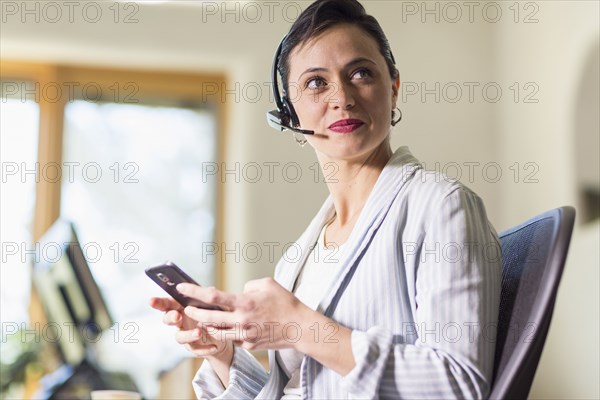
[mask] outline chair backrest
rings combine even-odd
[[[489,399],[527,399],[547,334],[574,224],[575,210],[572,206],[554,209],[533,218],[520,225],[499,234],[503,254],[502,280],[493,383]]]

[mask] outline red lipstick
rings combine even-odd
[[[343,134],[352,132],[364,125],[363,121],[356,119],[343,119],[335,122],[327,128],[337,133],[341,133]]]

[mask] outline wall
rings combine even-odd
[[[598,94],[599,2],[575,1],[539,2],[540,10],[538,24],[503,26],[493,40],[499,54],[497,66],[499,80],[534,80],[539,86],[539,103],[522,105],[509,103],[500,108],[498,116],[500,154],[505,164],[533,162],[539,166],[536,183],[505,183],[500,191],[503,223],[513,225],[544,210],[564,205],[580,205],[577,183],[583,181],[599,187],[597,167],[599,149],[592,147],[583,152],[577,150],[576,138],[586,136],[588,146],[598,142]],[[598,398],[600,394],[599,381],[599,339],[600,292],[598,240],[599,227],[598,222],[582,225],[580,209],[550,331],[531,392],[531,398]]]
[[[393,133],[392,145],[407,144],[428,167],[458,175],[484,199],[491,220],[499,231],[552,207],[577,203],[575,182],[574,107],[581,70],[591,48],[598,45],[598,2],[582,1],[477,3],[473,10],[461,3],[380,1],[364,1],[367,10],[379,19],[391,42],[404,85],[399,105],[405,117]],[[277,133],[265,124],[265,112],[273,107],[268,87],[273,52],[296,13],[296,6],[305,7],[308,1],[280,3],[222,2],[143,2],[135,16],[139,22],[127,24],[106,17],[93,24],[78,16],[72,24],[65,18],[56,23],[9,17],[2,25],[2,57],[54,62],[155,69],[197,71],[225,70],[229,79],[227,101],[229,116],[224,165],[229,168],[256,163],[262,166],[263,179],[256,183],[225,177],[225,245],[257,243],[264,253],[257,261],[227,259],[227,290],[239,291],[247,280],[270,275],[285,243],[296,240],[327,195],[325,185],[313,176],[315,158],[309,146],[300,150],[288,133]],[[576,233],[548,344],[532,393],[532,397],[598,397],[597,381],[584,380],[578,371],[585,369],[598,376],[598,353],[568,352],[575,337],[571,331],[558,331],[557,326],[571,326],[586,343],[598,342],[598,279],[583,279],[598,268],[589,255],[598,255],[587,237],[597,231]],[[585,314],[565,310],[579,310],[579,293],[589,293],[597,308]],[[268,181],[266,162],[279,163],[272,182]],[[303,177],[293,183],[293,169],[282,171],[298,162]],[[273,257],[268,254],[267,242],[278,242]],[[557,387],[565,382],[573,382],[561,392]],[[493,92],[498,86],[503,91],[500,99]],[[493,12],[499,8],[502,13],[498,19]],[[596,315],[585,322],[582,316]],[[527,17],[538,22],[524,23]],[[576,368],[581,359],[584,368]]]

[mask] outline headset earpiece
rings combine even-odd
[[[288,99],[287,94],[286,96],[285,92],[282,98],[282,102],[284,107],[285,113],[288,118],[288,122],[292,127],[296,128],[300,126],[299,119],[292,105]]]
[[[284,90],[283,93],[280,94],[278,82],[278,65],[280,56],[286,37],[283,38],[278,47],[275,55],[272,67],[272,82],[273,94],[277,109],[267,112],[267,121],[270,126],[280,131],[288,130],[304,134],[314,134],[314,131],[299,129],[299,119],[295,111]]]

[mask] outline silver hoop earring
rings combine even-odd
[[[396,108],[396,109],[392,111],[392,119],[391,124],[392,126],[396,126],[402,119],[402,113],[400,109],[398,108]],[[398,111],[398,115],[396,115],[396,110]]]
[[[303,148],[305,146],[308,141],[303,136],[302,139],[298,139],[298,137],[296,133],[293,134],[294,139],[299,146]]]

